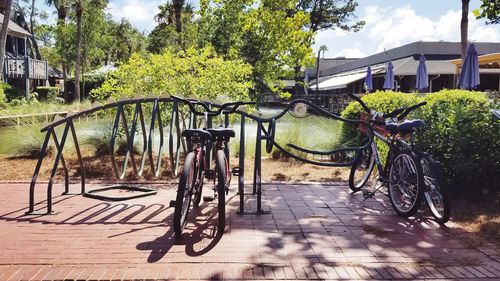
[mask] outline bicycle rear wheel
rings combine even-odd
[[[420,158],[424,179],[424,195],[427,204],[435,220],[440,224],[446,223],[450,217],[451,207],[447,188],[442,182],[442,180],[438,165],[430,155],[425,154]]]
[[[366,184],[373,186],[375,186],[376,182],[376,178],[371,177],[375,164],[375,158],[372,149],[368,148],[368,149],[364,150],[361,159],[352,166],[350,171],[349,180],[349,186],[352,191],[355,192],[359,191]]]
[[[174,224],[174,231],[177,236],[180,236],[185,225],[187,220],[191,205],[193,189],[193,184],[195,180],[195,156],[194,152],[190,152],[187,156],[185,160],[183,170],[179,180],[179,185],[178,185],[174,215],[173,226]]]
[[[423,176],[421,167],[417,158],[412,151],[400,151],[395,157],[390,167],[389,174],[389,182],[388,187],[390,201],[396,213],[402,217],[409,217],[415,214],[419,208],[421,203],[423,192]]]
[[[217,178],[216,176],[217,181],[216,185],[218,198],[218,214],[219,218],[218,229],[224,232],[225,224],[225,200],[227,181],[228,163],[223,150],[217,150],[217,165],[216,169],[217,173]]]

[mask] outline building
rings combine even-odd
[[[39,84],[45,84],[48,78],[48,65],[47,61],[37,60],[30,57],[30,51],[28,45],[28,36],[32,35],[21,27],[12,21],[9,21],[7,38],[6,43],[4,70],[4,81],[16,88],[24,90],[28,97],[31,86],[35,80]],[[0,29],[3,22],[3,14],[0,14]]]
[[[415,92],[416,72],[421,54],[425,54],[427,71],[429,76],[429,87],[426,91],[433,92],[446,88],[456,88],[461,59],[460,42],[419,42],[412,43],[363,58],[355,59],[338,58],[320,61],[319,78],[316,82],[315,71],[312,69],[307,71],[310,84],[309,98],[315,101],[320,105],[339,112],[348,101],[344,94],[350,93],[357,94],[365,94],[364,83],[367,69],[370,65],[372,70],[374,90],[382,90],[388,61],[392,61],[394,67],[395,89],[404,92]],[[500,68],[498,62],[484,59],[482,64],[480,59],[480,91],[500,91]],[[488,55],[491,59],[491,54],[500,53],[500,43],[492,43],[474,42],[479,55]],[[327,62],[324,67],[320,65],[323,61]],[[299,94],[295,97],[305,97]]]

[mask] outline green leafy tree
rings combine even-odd
[[[321,45],[319,49],[319,51],[323,53],[323,60],[325,56],[325,52],[328,51],[328,47],[325,45]]]
[[[214,52],[213,48],[191,48],[185,51],[179,51],[167,50],[161,54],[153,54],[145,55],[133,54],[127,63],[123,64],[115,71],[111,73],[101,87],[92,91],[92,96],[97,99],[104,100],[111,98],[118,99],[125,96],[130,98],[141,96],[172,94],[197,97],[223,101],[228,100],[247,100],[249,96],[251,66],[240,60],[225,60]]]
[[[481,4],[480,8],[473,11],[475,16],[482,19],[488,19],[487,24],[496,24],[500,23],[500,0],[482,0],[482,4]]]

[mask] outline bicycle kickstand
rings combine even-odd
[[[364,200],[362,201],[366,201],[366,200],[374,197],[376,192],[380,189],[383,185],[382,181],[379,181],[376,186],[375,190],[374,191],[370,191],[364,190],[363,193]]]

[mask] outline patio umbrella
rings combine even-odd
[[[367,70],[367,71],[365,79],[365,83],[366,89],[369,93],[370,92],[373,90],[373,86],[372,77],[371,67],[369,66]]]
[[[475,89],[480,84],[479,69],[478,56],[477,52],[473,43],[471,43],[468,48],[466,54],[462,67],[459,79],[459,84],[461,89]]]
[[[386,89],[394,89],[394,77],[393,66],[392,62],[389,62],[387,66],[383,88]]]
[[[425,56],[421,53],[420,57],[416,75],[416,89],[420,90],[421,91],[428,87],[429,85],[428,76],[425,61]]]

